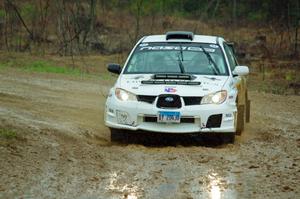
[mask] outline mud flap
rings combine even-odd
[[[241,134],[244,129],[244,114],[245,106],[243,105],[239,105],[238,108],[237,119],[236,134],[237,135],[241,135]]]
[[[246,102],[246,122],[249,123],[250,121],[250,108],[251,102],[252,101],[248,100]]]

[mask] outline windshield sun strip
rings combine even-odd
[[[178,44],[197,46],[199,47],[199,45],[211,45],[209,44],[217,45],[220,50],[220,56],[221,54],[223,61],[224,59],[224,66],[225,70],[224,73],[220,73],[216,75],[221,76],[228,76],[229,74],[228,65],[226,61],[224,53],[219,43],[216,44],[212,43],[206,43],[180,42],[146,42],[149,44],[160,44],[164,45],[169,44],[173,45]],[[140,43],[139,45],[136,46],[128,61],[129,62],[126,62],[125,68],[123,74],[158,74],[162,72],[127,72],[129,64],[131,61],[134,55],[138,49],[140,44],[142,44],[144,43]],[[185,72],[185,74],[205,75],[214,75],[216,74],[205,73],[189,72]],[[182,74],[180,73],[173,73],[176,74]]]

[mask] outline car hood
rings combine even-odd
[[[227,76],[219,76],[199,75],[195,75],[196,78],[193,80],[188,80],[194,82],[200,82],[200,85],[177,85],[155,84],[143,84],[142,81],[151,80],[152,75],[148,74],[124,74],[120,76],[115,86],[124,89],[133,93],[137,95],[154,95],[156,96],[162,94],[175,94],[183,96],[203,96],[210,93],[222,90],[223,87],[229,77]],[[183,81],[182,79],[177,81]]]

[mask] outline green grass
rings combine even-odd
[[[0,18],[4,18],[5,16],[5,10],[4,9],[0,9]]]
[[[34,72],[51,73],[65,74],[76,75],[81,75],[83,72],[80,70],[76,68],[74,69],[63,66],[58,66],[49,62],[43,61],[32,61],[34,62],[27,63],[24,68],[27,71]]]
[[[2,63],[0,63],[0,70],[1,70],[7,67],[8,66]]]
[[[4,60],[0,60],[0,71],[7,69],[12,68],[19,70],[28,72],[45,73],[52,73],[68,75],[75,76],[81,76],[94,78],[96,77],[106,81],[113,80],[117,79],[117,75],[113,75],[110,73],[105,71],[100,73],[98,72],[94,74],[83,71],[81,69],[77,68],[73,68],[63,65],[59,65],[54,62],[55,61],[43,60],[34,60],[26,58],[20,57],[21,58],[12,59],[12,58]]]
[[[10,129],[6,129],[0,128],[0,138],[12,139],[17,137],[17,136],[16,132]]]
[[[50,61],[44,60],[37,60],[25,59],[21,57],[22,58],[14,59],[12,58],[4,60],[0,60],[0,70],[3,70],[9,68],[13,68],[30,72],[51,73],[74,75],[78,76],[83,74],[84,72],[82,71],[78,68],[71,68],[66,66],[58,65]]]
[[[8,70],[14,71],[43,73],[53,73],[87,78],[99,78],[102,80],[108,80],[115,79],[116,75],[113,75],[106,70],[106,64],[110,62],[109,60],[117,59],[116,56],[88,56],[84,58],[78,56],[71,59],[71,57],[47,56],[42,56],[32,55],[27,53],[23,53],[7,52],[0,51],[0,72],[3,72],[5,70],[10,71]]]

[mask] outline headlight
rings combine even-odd
[[[122,101],[137,101],[137,100],[136,96],[132,93],[122,89],[118,88],[115,89],[115,94],[118,99]]]
[[[220,91],[215,93],[209,94],[203,97],[201,101],[201,104],[220,104],[224,102],[226,100],[227,96],[227,91],[223,90],[224,91]]]

